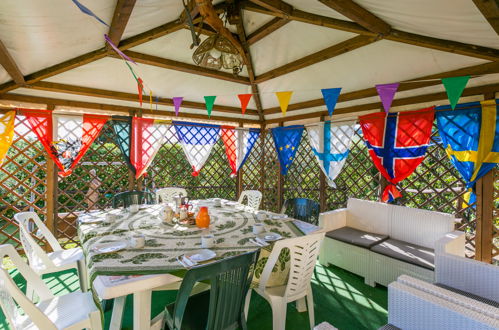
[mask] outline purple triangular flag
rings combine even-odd
[[[183,100],[183,97],[173,97],[173,99],[172,99],[174,104],[175,112],[176,116],[178,116],[179,111],[181,104]]]
[[[326,105],[328,110],[329,116],[332,116],[334,110],[340,93],[341,92],[341,88],[330,88],[328,89],[321,89],[325,104]]]
[[[396,93],[399,86],[399,83],[393,83],[389,84],[380,84],[375,86],[385,110],[385,112],[389,112],[395,93]]]

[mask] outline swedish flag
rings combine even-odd
[[[449,110],[451,111],[437,111],[436,116],[439,133],[448,156],[465,181],[468,189],[472,190],[477,180],[482,177],[499,163],[499,127],[498,122],[499,112],[499,108],[495,100],[487,100],[487,101],[458,104],[456,108],[453,112],[448,105],[436,108],[436,110]]]

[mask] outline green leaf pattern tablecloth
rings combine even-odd
[[[200,229],[194,226],[188,227],[170,224],[163,224],[158,216],[161,205],[144,206],[137,214],[130,215],[122,211],[120,215],[122,218],[111,224],[105,221],[94,223],[81,223],[78,232],[86,258],[89,274],[91,279],[98,275],[125,275],[140,274],[169,273],[184,269],[177,261],[177,257],[196,250],[201,249],[201,236],[209,232],[215,236],[215,245],[211,250],[216,251],[216,260],[254,250],[261,247],[249,241],[253,237],[252,228],[253,224],[258,221],[255,214],[246,210],[223,207],[214,207],[213,202],[208,200],[197,201],[199,206],[208,206],[211,219],[210,229]],[[142,249],[129,248],[114,253],[100,254],[95,253],[92,249],[95,244],[127,239],[134,234],[143,234],[146,238],[146,246]],[[303,235],[302,231],[289,219],[278,219],[276,220],[263,220],[266,231],[278,233],[285,238],[289,238]],[[286,282],[288,268],[289,252],[283,251],[276,266],[269,285],[281,285]],[[255,270],[256,281],[259,278],[272,247],[261,248],[261,255]],[[104,220],[108,211],[97,211],[79,216],[83,218],[88,217]]]

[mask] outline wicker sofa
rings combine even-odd
[[[389,324],[381,329],[447,329],[451,330],[470,329],[499,329],[499,267],[447,253],[437,249],[436,254],[436,283],[433,284],[404,275],[399,277],[396,282],[391,283],[388,288],[388,314]]]
[[[326,230],[327,234],[322,246],[319,261],[323,265],[334,265],[364,277],[366,284],[373,286],[377,283],[386,286],[404,273],[420,279],[433,282],[435,265],[434,250],[439,240],[443,240],[442,243],[450,253],[460,255],[464,254],[464,232],[454,232],[448,235],[454,228],[455,219],[452,215],[448,214],[350,198],[347,204],[347,208],[321,213],[319,220],[319,225]]]

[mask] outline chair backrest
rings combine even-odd
[[[238,203],[243,204],[245,197],[247,200],[247,205],[255,210],[259,209],[262,198],[262,194],[260,191],[256,190],[246,190],[241,192],[240,197],[239,195]]]
[[[178,291],[173,314],[174,322],[174,329],[181,329],[182,321],[184,313],[189,297],[196,282],[210,280],[210,304],[208,314],[207,330],[220,330],[239,327],[245,328],[244,305],[245,297],[249,289],[253,274],[255,265],[260,251],[255,251],[240,255],[235,257],[192,269],[187,272]]]
[[[295,198],[291,199],[287,199],[284,203],[281,213],[284,213],[293,218],[307,222],[312,224],[317,225],[320,211],[320,204],[314,200],[303,198]]]
[[[149,192],[139,191],[128,191],[116,194],[113,198],[112,203],[113,208],[119,208],[122,204],[125,208],[133,204],[153,204],[155,199],[153,194]]]
[[[288,301],[293,301],[301,298],[307,294],[313,273],[320,250],[320,246],[326,233],[322,231],[320,232],[299,237],[282,240],[276,242],[262,272],[259,285],[261,290],[265,290],[266,285],[274,267],[283,249],[289,249],[290,264],[289,275],[285,293]]]
[[[170,203],[174,201],[172,198],[181,194],[183,197],[187,196],[187,192],[184,188],[176,187],[168,187],[166,188],[162,188],[157,190],[156,193],[156,203]]]
[[[36,241],[31,234],[30,226],[30,222],[33,222],[38,230],[49,244],[53,251],[58,251],[63,249],[55,237],[41,220],[35,212],[21,212],[14,215],[14,218],[19,226],[20,239],[28,260],[31,265],[42,263],[48,268],[51,267],[55,267],[45,251],[40,246]]]
[[[55,325],[51,322],[47,316],[39,310],[36,306],[21,290],[15,283],[7,270],[0,268],[0,305],[9,323],[13,329],[21,329],[19,324],[23,318],[16,304],[16,302],[39,329],[56,329]],[[45,301],[55,298],[43,281],[21,258],[13,246],[9,244],[0,245],[0,254],[2,258],[9,257],[20,273],[24,278],[33,288],[40,301]]]

